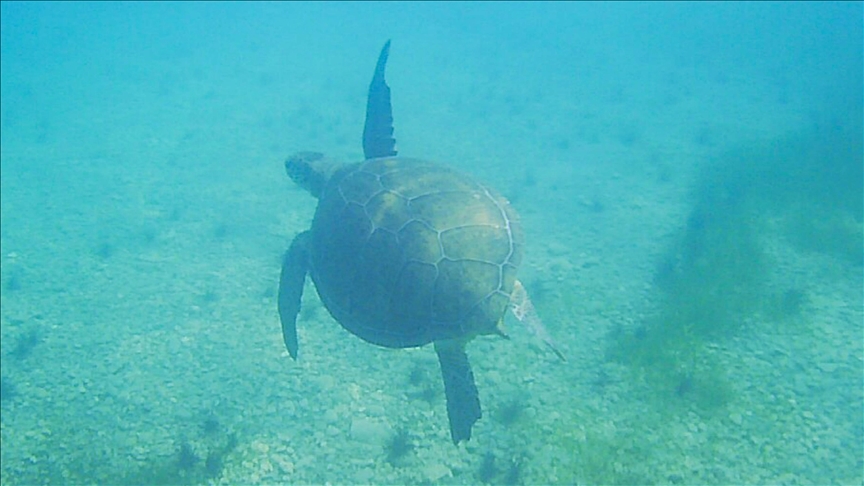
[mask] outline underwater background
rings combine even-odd
[[[862,395],[864,268],[862,169],[862,3],[91,3],[3,2],[0,6],[0,102],[0,297],[0,483],[5,484],[677,484],[862,484],[864,438]],[[447,163],[497,187],[520,213],[527,238],[521,275],[549,332],[568,356],[563,363],[508,317],[509,340],[478,336],[468,346],[484,412],[469,442],[454,446],[449,436],[441,377],[432,346],[396,351],[372,346],[347,333],[331,318],[308,282],[299,327],[301,357],[293,362],[283,345],[275,299],[282,255],[295,235],[309,227],[316,201],[287,178],[282,162],[297,150],[318,150],[344,162],[360,160],[366,92],[379,48],[392,38],[388,69],[399,154]]]

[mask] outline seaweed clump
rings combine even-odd
[[[36,329],[31,329],[20,336],[19,336],[14,347],[9,355],[17,360],[22,360],[31,355],[34,348],[42,342],[42,334]]]
[[[403,465],[408,455],[415,449],[409,433],[404,427],[400,427],[394,432],[385,445],[386,456],[386,460],[390,465],[395,467]]]
[[[654,288],[658,309],[641,323],[638,330],[611,335],[609,357],[630,366],[665,398],[676,396],[693,402],[702,410],[713,409],[730,401],[732,389],[718,360],[713,358],[715,345],[738,334],[744,325],[776,326],[781,332],[790,332],[789,322],[804,321],[798,318],[808,305],[807,289],[795,287],[771,291],[771,284],[787,276],[778,273],[772,261],[776,254],[765,242],[768,235],[772,241],[784,241],[793,251],[817,251],[851,263],[858,274],[864,261],[864,241],[861,180],[862,176],[861,122],[858,116],[848,124],[855,129],[798,134],[777,140],[765,147],[746,147],[728,152],[718,163],[703,171],[694,192],[694,204],[677,240],[668,248],[655,273]]]
[[[408,384],[410,388],[405,395],[412,400],[417,399],[430,403],[436,401],[439,395],[439,391],[435,386],[435,382],[430,378],[428,368],[420,363],[415,363],[408,375]]]
[[[187,440],[183,440],[168,460],[164,458],[156,459],[142,467],[126,474],[115,483],[125,485],[161,485],[168,486],[201,484],[220,475],[224,466],[225,458],[237,446],[238,442],[236,435],[232,433],[219,439],[221,443],[210,447],[200,444],[198,450]],[[202,461],[202,455],[206,451],[206,456]]]
[[[183,440],[177,453],[177,468],[182,471],[187,471],[191,470],[200,462],[200,458],[189,443]]]
[[[515,395],[501,405],[496,412],[495,417],[502,425],[510,426],[521,420],[525,415],[528,403],[526,399],[523,395]]]
[[[483,456],[477,474],[477,478],[483,483],[488,484],[517,485],[522,483],[523,469],[524,461],[522,457],[515,457],[507,461],[505,470],[498,467],[495,455],[492,451],[487,451]]]
[[[12,382],[8,378],[0,376],[0,402],[5,402],[13,400],[18,396],[17,386]]]
[[[479,467],[477,476],[480,481],[486,484],[493,483],[500,472],[496,465],[496,459],[494,453],[488,450],[483,456]]]
[[[222,426],[218,418],[211,414],[208,414],[202,422],[201,429],[205,436],[213,436],[218,434],[221,430]]]
[[[22,286],[20,273],[13,270],[11,274],[5,282],[4,289],[9,292],[15,292],[21,290]]]

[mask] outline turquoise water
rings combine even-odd
[[[864,467],[862,185],[862,3],[695,4],[437,3],[158,3],[2,3],[0,7],[2,110],[0,121],[0,373],[1,484],[758,484],[861,484]],[[308,282],[299,327],[301,359],[292,362],[283,345],[275,301],[281,258],[292,238],[310,224],[316,201],[288,180],[282,162],[297,150],[317,150],[344,161],[360,160],[366,92],[379,48],[392,38],[389,70],[399,154],[445,162],[497,187],[520,213],[527,238],[520,275],[566,363],[508,316],[509,339],[481,336],[467,344],[484,412],[469,441],[454,447],[449,435],[442,385],[432,346],[405,350],[380,349],[352,336],[332,320]]]

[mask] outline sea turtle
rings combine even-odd
[[[278,304],[284,341],[291,357],[296,359],[298,351],[296,324],[306,273],[310,275],[327,310],[345,329],[371,343],[390,348],[414,347],[434,343],[444,382],[451,437],[455,444],[470,439],[472,425],[481,417],[480,401],[464,345],[476,335],[504,334],[500,325],[509,306],[519,318],[531,324],[546,339],[526,292],[515,278],[523,254],[523,233],[517,214],[508,201],[491,188],[445,165],[396,156],[389,91],[384,76],[390,41],[382,48],[369,89],[363,144],[365,161],[348,165],[335,164],[318,153],[302,152],[290,157],[285,164],[290,178],[320,200],[310,229],[296,236],[284,258],[279,287]]]

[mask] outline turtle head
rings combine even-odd
[[[325,158],[323,154],[316,152],[300,152],[291,156],[286,160],[285,165],[286,171],[288,175],[296,184],[310,192],[314,197],[318,198],[326,185],[330,177],[337,167],[337,164]]]

